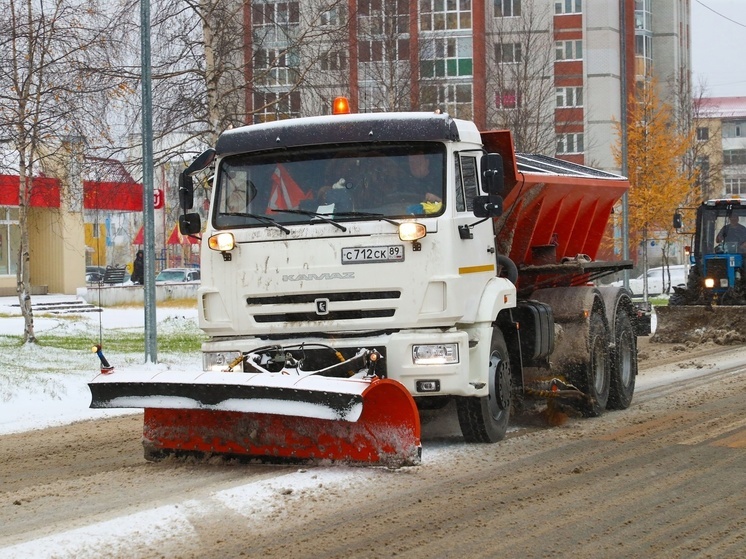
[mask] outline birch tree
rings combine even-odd
[[[487,48],[490,80],[494,85],[494,103],[488,103],[488,123],[490,127],[511,130],[517,151],[554,155],[556,137],[554,104],[555,88],[553,79],[555,56],[554,41],[552,33],[552,15],[547,4],[531,0],[522,2],[496,2],[495,6],[499,8],[488,31],[488,36],[492,44]]]
[[[24,321],[23,339],[27,343],[36,343],[31,297],[29,230],[29,205],[36,177],[44,171],[45,164],[59,153],[62,144],[74,142],[76,138],[95,138],[105,128],[102,110],[111,93],[119,91],[117,83],[106,79],[103,69],[111,64],[112,57],[110,37],[113,31],[106,26],[113,9],[106,16],[102,6],[94,0],[10,0],[0,13],[0,128],[7,133],[13,158],[5,164],[19,175],[19,217],[20,239],[17,255],[16,288]]]

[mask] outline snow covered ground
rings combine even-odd
[[[240,503],[238,513],[257,522],[285,504],[287,487],[298,494],[308,495],[320,487],[342,489],[367,476],[376,475],[372,469],[340,468],[303,469],[267,480],[245,484],[213,495],[206,502],[193,500],[141,512],[40,538],[0,549],[1,558],[98,558],[102,549],[110,550],[112,556],[127,552],[135,540],[140,547],[159,543],[147,540],[155,538],[163,542],[175,539],[188,540],[195,535],[185,511],[195,507],[208,510],[217,503]],[[88,408],[91,398],[87,383],[99,373],[101,363],[92,351],[80,352],[43,347],[8,348],[6,343],[0,349],[0,434],[27,432],[51,426],[131,412],[127,410],[95,410]],[[37,314],[35,318],[35,332],[42,341],[45,333],[89,338],[92,345],[101,341],[107,359],[116,369],[149,367],[158,370],[173,368],[201,370],[200,352],[177,354],[158,353],[158,364],[145,364],[144,354],[118,354],[105,351],[106,343],[120,332],[144,330],[144,313],[142,308],[123,309],[107,308],[101,313],[86,313],[73,320],[68,317]],[[157,313],[157,334],[186,329],[198,330],[196,308],[158,308]],[[16,297],[0,297],[0,336],[22,336],[23,321]],[[72,300],[63,296],[32,297],[32,304]]]
[[[105,548],[115,555],[127,552],[136,541],[139,546],[153,545],[157,548],[159,542],[147,540],[157,537],[161,543],[178,540],[184,543],[197,537],[186,513],[193,508],[208,511],[217,506],[240,507],[235,512],[255,523],[261,523],[268,514],[287,506],[287,488],[307,498],[315,491],[330,490],[343,491],[372,476],[384,475],[375,469],[337,467],[300,469],[287,474],[238,486],[211,494],[208,499],[190,500],[92,524],[82,528],[55,533],[0,549],[0,558],[33,558],[54,557],[97,558]],[[12,347],[0,345],[0,434],[28,432],[45,427],[129,412],[125,410],[89,410],[90,394],[86,383],[99,373],[100,365],[94,352],[51,349],[47,347]],[[112,309],[99,313],[88,313],[76,319],[38,314],[35,321],[36,334],[43,340],[45,333],[86,337],[93,344],[101,340],[103,347],[120,332],[144,330],[144,313],[141,308]],[[201,363],[199,353],[167,354],[158,353],[159,364],[144,364],[144,354],[118,354],[104,351],[108,361],[118,369],[150,367],[158,370],[172,368],[199,370]],[[158,334],[183,329],[198,329],[196,309],[158,308]],[[0,336],[21,336],[23,329],[23,320],[15,298],[0,298]],[[452,460],[460,451],[433,445],[422,460],[429,464]],[[44,301],[65,300],[62,296],[34,297],[34,304]],[[651,380],[640,378],[640,387]]]
[[[87,384],[100,370],[100,361],[91,350],[81,352],[38,346],[9,347],[5,343],[0,349],[0,435],[129,412],[125,410],[89,410],[90,396]],[[145,364],[144,350],[139,354],[117,354],[106,351],[107,341],[115,337],[121,331],[144,331],[144,312],[142,308],[110,308],[100,312],[81,313],[74,319],[62,315],[56,316],[37,311],[34,322],[35,332],[42,343],[45,334],[86,338],[91,340],[91,348],[100,341],[107,359],[116,368],[131,367],[165,369],[177,366],[182,368],[201,369],[201,359],[198,352],[187,354],[158,354],[158,364]],[[158,308],[157,313],[157,334],[181,329],[198,330],[196,308]],[[24,323],[16,297],[1,297],[0,302],[0,336],[22,336]],[[44,303],[70,301],[76,298],[51,295],[31,298],[34,306]]]

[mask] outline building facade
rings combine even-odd
[[[611,148],[618,140],[616,124],[624,119],[623,105],[633,95],[637,82],[655,77],[660,84],[664,102],[685,107],[690,95],[689,13],[691,0],[444,0],[343,0],[338,2],[253,0],[245,7],[245,99],[247,123],[328,113],[334,96],[349,96],[353,111],[442,110],[455,117],[474,120],[481,129],[504,128],[512,130],[518,150],[555,155],[571,161],[616,170]]]
[[[700,173],[699,183],[702,199],[737,197],[746,198],[746,97],[720,97],[699,99],[697,110],[698,114],[696,136],[699,149],[697,163]]]

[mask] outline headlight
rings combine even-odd
[[[235,246],[235,240],[232,233],[226,233],[224,232],[211,236],[208,241],[208,245],[210,249],[223,252],[232,250]]]
[[[413,363],[419,365],[448,364],[459,363],[458,344],[430,344],[426,345],[413,345],[412,352]]]
[[[203,370],[208,371],[221,372],[226,371],[231,364],[242,356],[241,352],[237,351],[226,351],[224,352],[207,352],[203,353]],[[242,362],[233,368],[233,372],[243,372],[243,364]]]
[[[425,237],[426,235],[426,228],[424,225],[417,222],[404,222],[399,225],[398,233],[401,241],[416,241]]]
[[[711,289],[714,288],[715,284],[715,282],[714,278],[705,278],[704,283],[705,288]]]

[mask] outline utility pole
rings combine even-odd
[[[153,149],[151,68],[150,23],[150,0],[141,0],[141,61],[142,83],[142,133],[143,155],[143,207],[144,229],[144,293],[145,363],[157,363],[157,334],[155,280],[155,249],[154,204]]]

